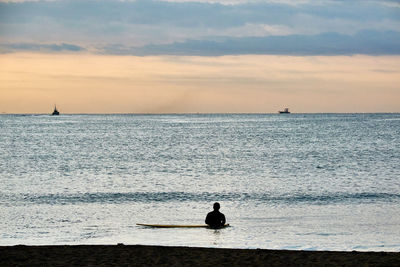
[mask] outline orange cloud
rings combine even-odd
[[[185,113],[208,112],[245,112],[270,113],[287,106],[295,112],[400,112],[400,56],[332,56],[328,57],[260,56],[188,57],[171,56],[149,57],[89,55],[85,54],[36,54],[16,53],[0,55],[0,112],[11,113],[49,113],[55,103],[65,113]]]

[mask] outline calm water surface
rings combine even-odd
[[[144,244],[214,247],[327,250],[400,251],[400,114],[333,114],[247,115],[232,115],[0,115],[0,245],[31,244]],[[221,209],[232,227],[221,230],[199,229],[145,229],[135,223],[202,224],[214,201],[221,202]]]

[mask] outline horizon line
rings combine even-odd
[[[388,112],[291,112],[288,114],[280,114],[279,111],[273,113],[269,112],[190,112],[184,113],[186,112],[166,113],[139,113],[141,112],[135,113],[62,113],[56,116],[69,115],[278,115],[285,116],[296,115],[319,114],[400,114],[400,111]],[[44,115],[55,116],[50,113],[10,113],[2,112],[0,115]]]

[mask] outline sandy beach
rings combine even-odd
[[[316,251],[297,251],[254,249],[227,249],[205,248],[148,246],[134,245],[88,245],[66,246],[7,246],[0,247],[0,266],[400,266],[400,253],[386,252],[338,252]]]

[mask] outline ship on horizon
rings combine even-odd
[[[52,115],[59,115],[60,114],[56,107],[56,104],[53,112]]]
[[[290,114],[290,112],[288,108],[286,108],[282,111],[279,111],[280,114]]]

